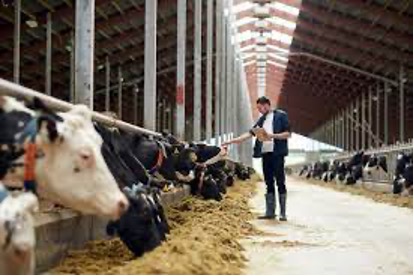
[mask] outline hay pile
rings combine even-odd
[[[70,252],[67,258],[57,267],[53,269],[50,273],[77,274],[240,274],[244,266],[245,260],[242,248],[239,241],[242,236],[248,235],[254,232],[253,226],[248,222],[252,217],[248,204],[249,198],[253,195],[258,178],[254,177],[251,181],[237,182],[234,187],[228,189],[228,193],[221,202],[211,201],[205,201],[194,197],[190,197],[167,210],[168,220],[172,229],[167,241],[153,251],[145,254],[143,257],[135,259],[118,239],[104,241],[90,242],[85,249]]]
[[[320,186],[325,187],[331,188],[335,190],[343,192],[347,192],[351,194],[363,196],[371,199],[377,202],[385,203],[396,206],[408,208],[413,208],[413,196],[405,196],[397,195],[386,192],[368,190],[362,186],[356,185],[339,185],[334,182],[330,182],[326,183],[326,182],[313,179],[306,179],[294,176],[295,178],[302,181],[304,180],[309,183]]]

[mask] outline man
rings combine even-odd
[[[259,219],[274,219],[276,206],[275,189],[275,178],[277,183],[280,209],[279,221],[287,221],[286,212],[286,201],[287,193],[285,184],[284,159],[288,154],[288,149],[287,140],[291,135],[287,113],[279,109],[271,110],[271,103],[269,99],[263,96],[257,99],[256,103],[258,111],[263,115],[258,120],[250,131],[223,144],[224,146],[235,143],[239,144],[253,136],[257,136],[254,148],[254,153],[253,157],[258,158],[262,157],[262,164],[265,181],[267,188],[267,192],[265,196],[266,204],[266,211],[264,216],[260,216]]]

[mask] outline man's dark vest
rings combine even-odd
[[[275,109],[273,118],[273,133],[281,133],[286,131],[290,131],[289,124],[286,112],[279,110]],[[286,139],[281,140],[277,139],[274,139],[274,143],[273,154],[279,156],[288,156],[288,144]],[[253,158],[262,158],[262,142],[256,139],[253,151]],[[258,127],[263,127],[264,122],[267,114],[261,116],[253,127],[253,128]],[[254,134],[252,131],[250,133]]]

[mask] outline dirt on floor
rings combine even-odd
[[[388,275],[412,275],[413,269],[413,218],[412,209],[393,206],[376,202],[366,197],[353,195],[347,192],[340,192],[332,189],[310,184],[306,179],[287,177],[287,212],[288,222],[252,220],[252,224],[263,233],[259,235],[253,235],[241,241],[248,262],[243,273],[253,275]],[[258,185],[257,193],[250,201],[253,213],[262,213],[265,207],[263,195],[267,191],[264,183]]]
[[[367,189],[362,186],[358,185],[346,185],[338,184],[334,182],[325,182],[321,180],[311,179],[302,178],[297,176],[292,176],[295,178],[302,181],[305,181],[312,184],[321,186],[331,188],[335,190],[343,192],[347,192],[356,195],[360,195],[371,199],[377,202],[385,203],[396,206],[409,208],[413,209],[413,196],[405,196],[392,194],[388,192],[373,191]]]
[[[308,247],[315,246],[320,246],[319,244],[315,244],[311,243],[303,242],[296,240],[291,241],[289,240],[276,241],[268,240],[264,240],[260,241],[252,241],[251,244],[255,245],[259,245],[265,247],[285,247],[287,248],[301,246],[310,246]]]
[[[240,238],[255,233],[255,229],[249,221],[253,218],[248,205],[249,199],[253,196],[259,177],[255,176],[249,181],[237,181],[233,187],[229,188],[227,193],[221,202],[207,201],[194,197],[189,197],[167,210],[168,221],[171,227],[171,232],[166,241],[161,246],[139,258],[134,258],[128,250],[119,239],[90,242],[83,250],[71,251],[62,263],[49,272],[55,274],[164,274],[240,274],[245,265],[246,260],[243,254],[243,249],[239,242]]]

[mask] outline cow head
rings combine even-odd
[[[7,195],[0,204],[0,274],[33,274],[35,266],[35,256],[34,252],[35,246],[35,236],[33,214],[38,208],[38,200],[32,193],[21,193],[15,196]]]
[[[352,157],[349,161],[347,165],[349,171],[352,167],[356,165],[359,165],[363,163],[363,159],[364,153],[363,151],[360,151],[358,152],[352,156]]]
[[[412,155],[405,154],[404,152],[400,152],[397,156],[396,166],[395,171],[395,175],[397,176],[403,174],[406,167],[408,165],[411,163],[412,163]]]
[[[244,180],[246,180],[250,178],[250,174],[247,167],[245,166],[241,163],[236,162],[235,165],[235,173],[239,179]]]
[[[102,140],[94,128],[91,119],[91,113],[86,106],[76,106],[71,111],[60,114],[61,119],[57,121],[56,116],[40,116],[37,120],[37,132],[35,138],[36,148],[41,157],[36,159],[35,174],[39,194],[51,200],[86,214],[94,214],[117,218],[127,209],[128,203],[126,198],[119,189],[103,158],[101,152]],[[5,182],[23,181],[24,173],[24,167],[19,167],[6,175]],[[21,163],[25,160],[23,155],[16,161]],[[27,138],[23,143],[28,143]]]
[[[370,175],[375,170],[377,171],[381,169],[382,171],[387,172],[388,170],[387,165],[386,156],[378,156],[374,154],[374,155],[369,156],[368,160],[365,165],[364,168],[364,173]]]
[[[364,174],[371,175],[372,171],[378,169],[378,158],[375,154],[370,156],[369,157],[368,162],[366,164],[364,168]]]
[[[227,160],[227,148],[203,144],[198,144],[190,143],[189,146],[191,148],[196,152],[197,158],[199,163],[202,163],[206,165],[211,165],[224,160]]]
[[[220,190],[216,182],[212,176],[210,175],[206,175],[208,176],[204,176],[203,181],[201,188],[200,195],[205,199],[213,199],[217,201],[221,201],[222,199],[222,195],[220,194]]]
[[[412,154],[406,154],[402,152],[398,154],[397,159],[394,178],[393,185],[393,192],[396,194],[411,194],[412,196],[413,190],[413,163]]]
[[[125,214],[122,215],[120,219],[109,223],[107,227],[107,233],[110,235],[118,234],[121,239],[131,252],[133,252],[136,256],[140,256],[146,252],[151,250],[160,245],[161,241],[165,239],[165,234],[168,233],[168,225],[165,218],[163,209],[158,196],[155,192],[145,190],[142,185],[135,185],[131,188],[125,187],[124,191],[130,202],[130,206]]]
[[[194,169],[198,160],[196,153],[193,149],[189,148],[185,148],[178,152],[175,152],[176,161],[175,164],[175,168],[177,171],[181,171],[188,172]]]
[[[322,172],[327,172],[329,169],[330,162],[328,161],[324,161],[323,163],[322,161],[321,168]]]
[[[212,158],[219,155],[221,148],[216,146],[212,146],[204,144],[198,144],[190,143],[189,146],[191,148],[194,150],[197,156],[199,162],[203,163]]]
[[[113,218],[118,218],[128,207],[127,199],[119,189],[103,158],[101,151],[102,139],[93,126],[91,119],[91,112],[84,106],[76,106],[69,112],[60,114],[64,120],[60,123],[51,121],[39,122],[39,136],[38,142],[45,155],[36,171],[39,179],[39,184],[52,198],[64,205],[85,213],[104,215]]]

